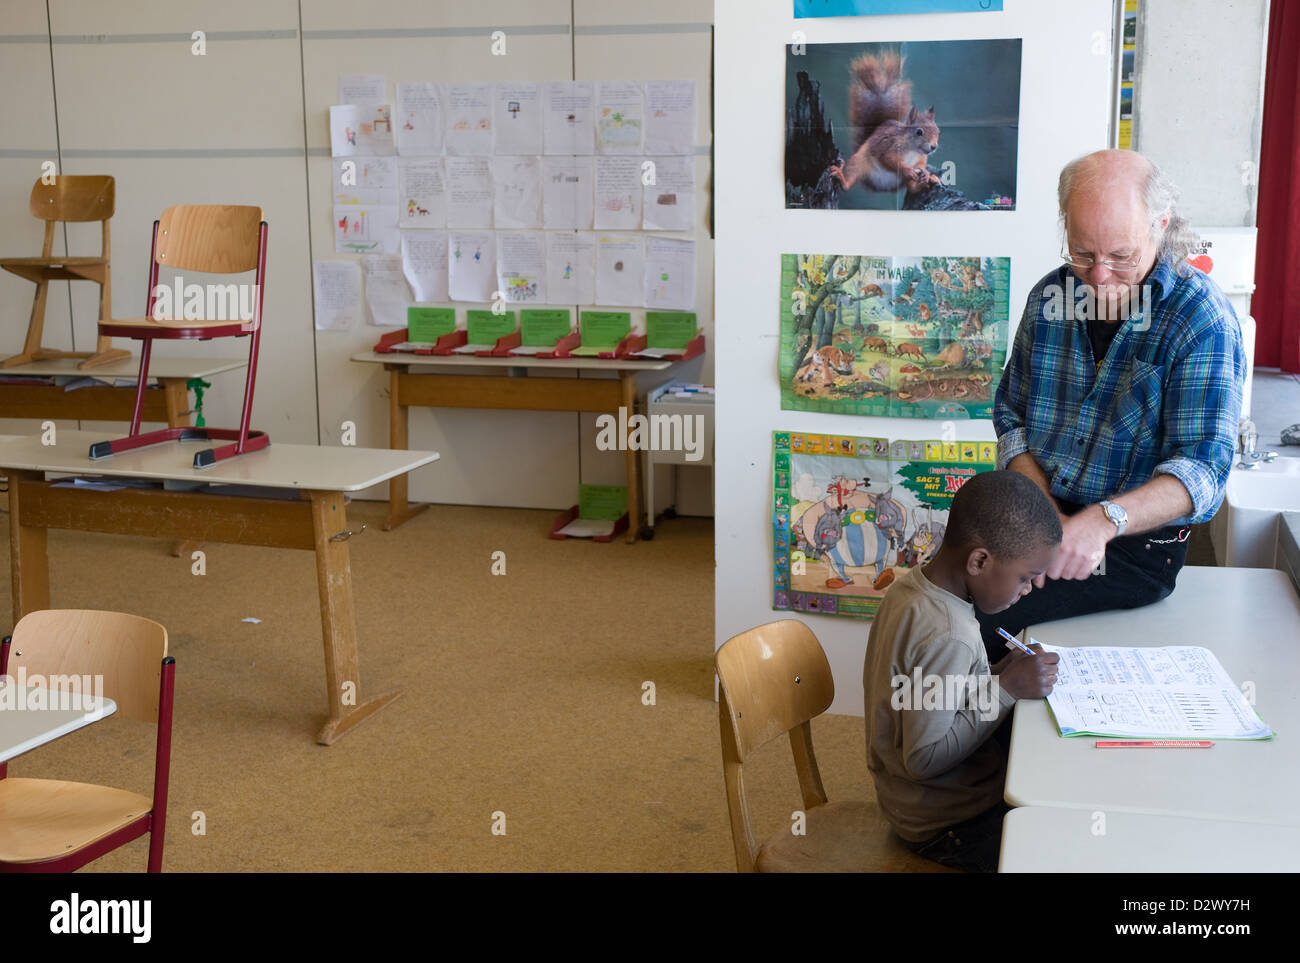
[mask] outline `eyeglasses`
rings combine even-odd
[[[1104,258],[1098,259],[1090,256],[1074,255],[1070,253],[1067,246],[1063,244],[1061,252],[1062,259],[1071,266],[1086,271],[1098,265],[1104,266],[1115,274],[1131,273],[1137,269],[1140,263],[1138,257],[1124,260],[1108,259]]]

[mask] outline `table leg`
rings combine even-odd
[[[359,664],[347,537],[334,539],[348,529],[343,493],[313,491],[308,494],[311,501],[330,718],[317,735],[318,744],[331,745],[354,727],[398,697],[402,690],[394,690],[363,702],[360,698]]]
[[[407,450],[409,446],[409,407],[400,403],[400,380],[408,373],[394,365],[390,370],[390,450]],[[390,480],[390,512],[382,527],[386,531],[396,528],[415,515],[427,509],[429,504],[421,504],[412,508],[408,502],[408,475],[404,473]]]
[[[635,542],[639,534],[640,520],[639,479],[638,453],[633,450],[630,440],[632,416],[635,412],[636,373],[632,371],[621,371],[620,376],[622,395],[622,402],[627,412],[628,434],[624,439],[627,482],[629,523],[626,540],[629,544]]]
[[[44,473],[8,470],[8,479],[11,546],[11,570],[13,621],[15,625],[26,613],[50,608],[50,593],[46,529],[23,525],[21,489],[23,481],[41,481]]]

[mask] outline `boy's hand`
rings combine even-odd
[[[1032,657],[1018,651],[1011,654],[1009,663],[1005,664],[998,676],[1000,686],[1017,699],[1034,699],[1046,697],[1051,691],[1057,678],[1058,654],[1044,651],[1041,645],[1035,644],[1030,647],[1035,653]]]

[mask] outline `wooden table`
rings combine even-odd
[[[80,705],[70,708],[29,708],[28,694],[30,689],[0,677],[0,765],[22,754],[117,712],[116,702],[106,697],[94,700],[92,695],[82,694]],[[62,696],[59,691],[47,691],[43,696],[56,703]]]
[[[34,383],[0,383],[0,417],[14,418],[91,420],[131,422],[139,370],[138,357],[86,370],[77,369],[78,358],[67,358],[28,363],[0,370],[0,376],[46,377],[57,376],[131,379],[131,386],[116,387],[110,384],[90,386],[68,391],[63,386]],[[160,384],[162,389],[145,391],[142,422],[164,422],[170,427],[188,426],[191,412],[186,385],[188,381],[246,367],[248,359],[220,358],[155,358],[151,360],[150,379]]]
[[[403,451],[408,446],[409,406],[491,409],[594,412],[617,414],[620,407],[626,408],[629,418],[635,411],[637,372],[663,371],[676,362],[661,360],[609,360],[590,358],[541,359],[532,357],[424,356],[403,353],[364,352],[351,356],[353,361],[382,364],[390,376],[390,449]],[[546,369],[557,371],[616,371],[618,380],[574,377],[511,377],[504,373],[484,376],[431,370],[453,368]],[[640,526],[639,456],[624,437],[629,521],[627,542],[635,542]],[[390,514],[383,527],[389,531],[429,506],[409,504],[407,479],[404,475],[390,482]]]
[[[1106,612],[1051,622],[1028,629],[1037,641],[1059,645],[1199,645],[1210,649],[1236,684],[1253,683],[1256,711],[1278,736],[1268,741],[1219,741],[1210,749],[1096,749],[1092,737],[1061,738],[1043,700],[1020,700],[1015,710],[1005,789],[1006,802],[1014,806],[1038,806],[1300,827],[1300,687],[1300,600],[1287,575],[1277,570],[1187,566],[1179,573],[1176,590],[1165,600],[1139,609]]]
[[[40,435],[0,441],[0,466],[8,474],[14,624],[27,612],[50,608],[50,581],[46,549],[48,528],[310,550],[315,551],[322,622],[329,717],[316,739],[327,746],[399,695],[400,689],[363,701],[360,687],[344,493],[362,490],[439,459],[438,453],[278,444],[197,470],[191,466],[194,450],[210,442],[166,443],[91,461],[88,454],[90,444],[112,438],[112,434],[66,431],[58,433],[56,446],[42,446]],[[180,482],[244,485],[296,490],[300,497],[290,500],[171,490],[130,488],[109,492],[53,486],[43,475],[49,472]]]

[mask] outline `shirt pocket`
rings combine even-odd
[[[1130,444],[1138,448],[1149,448],[1155,446],[1160,435],[1163,405],[1163,383],[1164,367],[1134,359],[1117,386],[1107,427],[1107,433],[1117,442]]]

